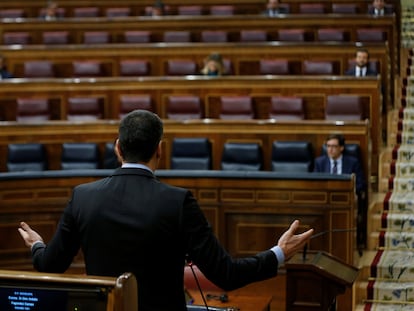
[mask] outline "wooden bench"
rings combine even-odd
[[[365,15],[333,14],[291,14],[276,19],[258,15],[235,15],[224,18],[220,16],[194,16],[190,18],[178,16],[166,16],[156,19],[145,17],[129,17],[116,20],[104,17],[98,18],[79,18],[45,22],[38,19],[23,19],[17,22],[13,20],[2,20],[0,30],[0,40],[3,40],[4,33],[25,32],[31,37],[31,44],[43,44],[42,33],[53,31],[68,31],[69,43],[78,44],[83,43],[84,33],[90,31],[107,31],[113,44],[125,42],[124,37],[126,31],[150,31],[152,42],[162,42],[164,32],[169,31],[190,31],[193,42],[201,42],[201,31],[206,30],[223,30],[229,33],[229,41],[240,41],[240,30],[262,30],[267,33],[269,41],[278,41],[278,30],[285,29],[303,29],[306,33],[309,41],[316,39],[318,30],[324,28],[343,29],[349,32],[349,42],[358,42],[357,30],[362,29],[379,29],[383,31],[390,48],[391,64],[395,64],[399,44],[395,16],[376,17]]]
[[[362,166],[366,175],[366,180],[370,180],[370,176],[377,174],[376,166],[372,165],[374,161],[370,148],[369,122],[304,121],[281,121],[275,122],[262,120],[242,121],[210,120],[176,121],[164,120],[165,124],[163,143],[164,152],[160,161],[160,169],[170,169],[173,138],[196,137],[206,137],[212,144],[212,170],[221,170],[221,158],[224,142],[254,142],[261,145],[263,153],[263,169],[271,172],[271,150],[273,141],[309,141],[312,145],[316,156],[320,155],[322,147],[327,136],[331,133],[341,133],[345,136],[348,143],[355,143],[360,145],[361,152]],[[0,123],[0,171],[6,172],[7,152],[7,147],[10,142],[19,143],[37,142],[45,145],[48,158],[48,165],[50,170],[59,170],[61,161],[61,148],[63,142],[91,142],[98,143],[100,147],[100,155],[104,155],[105,143],[114,142],[117,137],[119,121],[83,122],[51,121],[44,124],[25,124],[14,122],[8,122]]]
[[[0,115],[3,120],[13,121],[16,117],[16,99],[22,97],[49,98],[53,119],[65,120],[67,116],[67,105],[69,97],[88,97],[95,96],[101,98],[104,104],[104,119],[119,119],[120,105],[120,96],[124,94],[140,94],[150,95],[155,105],[155,112],[166,119],[166,103],[170,95],[194,95],[199,97],[202,103],[206,118],[215,119],[219,118],[220,102],[220,96],[227,95],[243,95],[250,96],[253,100],[256,118],[264,120],[269,118],[270,97],[277,95],[296,96],[304,98],[306,119],[315,121],[324,119],[326,99],[327,95],[350,94],[360,95],[363,100],[364,116],[370,120],[370,136],[372,140],[372,168],[376,171],[377,161],[382,140],[381,135],[381,101],[380,82],[378,78],[370,77],[359,79],[343,76],[275,76],[271,77],[261,76],[233,76],[218,78],[201,77],[181,78],[121,78],[71,79],[13,79],[0,83]]]
[[[73,62],[88,60],[99,62],[102,66],[102,76],[122,76],[122,63],[126,61],[145,61],[148,66],[150,76],[163,76],[168,74],[167,65],[170,60],[188,60],[193,61],[198,65],[197,73],[201,70],[205,56],[218,51],[231,65],[231,74],[238,75],[260,75],[260,60],[279,59],[288,61],[291,73],[298,75],[304,72],[303,60],[328,61],[334,65],[335,75],[343,75],[349,67],[350,61],[354,61],[356,48],[355,43],[345,42],[305,42],[301,43],[283,42],[270,42],[243,44],[242,43],[215,43],[135,44],[76,45],[61,45],[57,46],[33,45],[16,47],[0,46],[0,52],[5,58],[6,67],[17,77],[25,77],[25,62],[48,60],[52,65],[56,77],[73,77]],[[369,50],[371,61],[376,63],[378,71],[381,76],[384,100],[387,108],[392,107],[393,87],[394,74],[390,69],[389,49],[386,43],[368,43],[360,46]],[[384,109],[384,115],[388,109]]]
[[[133,0],[117,0],[115,6],[114,1],[108,0],[100,1],[94,0],[86,2],[81,0],[62,0],[58,2],[60,8],[65,8],[65,17],[74,17],[74,8],[91,6],[98,7],[100,15],[104,15],[107,8],[118,7],[127,7],[131,9],[131,15],[145,15],[145,7],[150,6],[155,2],[151,0],[143,0],[138,2]],[[203,7],[203,14],[208,14],[209,7],[215,5],[234,5],[236,14],[259,13],[264,10],[266,4],[262,1],[254,0],[239,0],[241,1],[229,0],[225,1],[221,0],[204,0],[196,2]],[[45,7],[44,3],[35,0],[31,1],[24,0],[14,1],[4,0],[0,2],[3,9],[19,9],[23,8],[25,13],[25,17],[38,17],[41,9]],[[333,4],[354,4],[357,8],[357,12],[362,14],[367,12],[368,4],[366,0],[308,0],[307,3],[323,3],[326,13],[333,13]],[[168,13],[177,15],[178,7],[184,5],[194,5],[194,1],[186,0],[168,0]],[[289,5],[290,13],[299,13],[299,4],[303,1],[293,0],[284,0],[283,3]],[[387,3],[393,4],[397,12],[399,7],[399,1],[395,0],[389,0]]]

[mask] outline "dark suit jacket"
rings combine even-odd
[[[356,176],[356,189],[357,193],[361,193],[361,191],[366,191],[366,184],[363,172],[360,164],[357,158],[352,156],[342,155],[342,174],[350,174],[354,173]],[[330,173],[331,169],[330,165],[331,165],[329,157],[325,155],[315,158],[314,172],[321,172]]]
[[[366,72],[366,76],[376,76],[378,74],[377,71],[372,69],[368,66]],[[353,67],[348,70],[347,70],[345,74],[351,76],[355,76],[356,72],[356,68],[355,66]]]
[[[234,259],[225,251],[216,238],[197,202],[189,191],[162,183],[156,179],[150,171],[134,168],[120,168],[114,171],[113,175],[98,181],[77,186],[62,216],[55,235],[46,247],[42,243],[36,244],[32,251],[34,267],[40,271],[61,273],[68,268],[80,247],[83,252],[88,275],[117,276],[125,272],[133,272],[137,279],[139,311],[186,311],[184,292],[183,275],[186,254],[208,278],[221,288],[228,290],[243,286],[251,282],[265,279],[277,275],[278,263],[275,254],[269,250],[244,259]]]
[[[10,73],[4,68],[2,68],[1,70],[0,68],[0,73],[1,79],[4,79],[13,78],[13,75]]]
[[[384,9],[384,15],[390,15],[394,13],[393,8],[391,7],[385,6]],[[368,10],[368,14],[373,15],[375,15],[375,9],[372,5]]]
[[[272,16],[274,16],[278,14],[288,14],[289,12],[289,10],[285,7],[282,6],[280,7],[272,14],[271,10],[267,9],[264,12],[263,10],[263,15]]]

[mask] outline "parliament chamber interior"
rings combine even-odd
[[[394,14],[378,16],[368,14],[373,4],[365,0],[279,0],[284,13],[274,17],[264,14],[267,0],[164,0],[164,15],[153,16],[153,0],[89,0],[56,0],[55,16],[48,18],[46,7],[50,1],[19,0],[13,1],[0,0],[0,54],[2,61],[0,89],[0,209],[3,215],[0,222],[0,283],[20,282],[19,271],[32,283],[38,282],[30,257],[15,229],[23,217],[47,239],[51,238],[72,190],[76,185],[106,177],[120,165],[114,153],[120,119],[134,109],[144,109],[156,113],[164,122],[163,152],[156,175],[162,181],[192,190],[219,240],[233,257],[247,256],[272,246],[275,237],[284,232],[293,220],[299,218],[303,228],[327,233],[310,241],[309,251],[322,251],[359,270],[359,275],[353,284],[347,284],[335,300],[337,311],[370,310],[373,301],[366,292],[372,255],[377,252],[380,242],[372,237],[377,229],[373,216],[389,191],[393,174],[388,172],[392,156],[402,139],[400,118],[407,103],[408,76],[412,52],[404,42],[403,18],[410,1],[388,0],[386,5]],[[232,297],[247,307],[239,309],[257,311],[258,304],[268,311],[310,310],[310,305],[294,310],[287,288],[289,264],[276,278],[261,282],[227,293],[231,301],[224,305],[211,299],[211,308],[232,306]],[[358,159],[367,182],[366,197],[362,200],[355,195],[355,175],[334,176],[328,173],[314,173],[315,158],[326,153],[325,140],[332,133],[346,137],[346,153]],[[60,281],[71,287],[71,275],[82,275],[81,283],[108,287],[107,310],[135,310],[124,301],[139,284],[127,276],[123,288],[115,285],[119,280],[87,280],[81,252]],[[368,67],[376,74],[362,77],[347,74],[355,66],[357,50],[369,51]],[[202,74],[206,57],[214,53],[222,55],[223,73],[217,77]],[[357,241],[356,226],[365,229],[364,241]],[[197,287],[186,284],[194,297],[199,295]],[[4,297],[0,284],[0,300]]]

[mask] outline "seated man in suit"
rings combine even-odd
[[[262,13],[270,17],[274,17],[280,14],[285,14],[289,13],[286,7],[281,6],[279,2],[279,0],[268,0],[266,7],[266,10]]]
[[[13,78],[13,76],[7,69],[4,62],[4,58],[1,54],[0,57],[0,80],[5,79]]]
[[[372,4],[373,5],[369,7],[368,14],[378,16],[390,15],[394,13],[391,7],[386,6],[385,1],[386,0],[373,0]]]
[[[369,66],[369,54],[368,50],[364,49],[358,49],[355,54],[355,66],[354,66],[348,70],[345,74],[351,76],[361,77],[366,76],[375,76],[379,73],[377,71]]]
[[[344,154],[345,144],[345,138],[339,134],[330,134],[326,140],[326,155],[322,155],[315,159],[314,168],[314,172],[322,172],[334,174],[355,174],[356,178],[356,193],[358,197],[358,202],[357,241],[360,248],[365,246],[366,232],[366,183],[362,169],[359,161],[356,157]]]

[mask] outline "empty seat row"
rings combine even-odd
[[[253,74],[262,74],[285,75],[293,74],[314,75],[340,75],[345,73],[341,71],[339,62],[324,60],[314,60],[310,59],[299,62],[291,62],[286,59],[270,59],[260,59],[257,66],[250,68],[246,72],[242,67],[240,74],[243,75],[248,73]],[[69,75],[73,77],[93,77],[114,76],[113,70],[109,70],[103,61],[95,60],[77,60],[70,62],[71,69]],[[46,60],[30,60],[23,63],[23,77],[28,78],[39,78],[68,77],[70,76],[63,76],[61,71],[58,77],[56,65],[52,61]],[[201,75],[201,67],[194,59],[173,59],[166,62],[164,70],[165,75],[175,76],[192,75]],[[151,76],[151,61],[144,59],[126,59],[120,61],[117,69],[120,76]],[[233,66],[230,59],[223,59],[225,76],[234,74]],[[372,59],[368,64],[373,71],[378,72],[378,64],[376,60]],[[355,59],[349,59],[347,69],[355,66]]]
[[[61,170],[82,169],[97,169],[101,168],[112,169],[119,167],[119,163],[113,148],[113,143],[106,143],[102,162],[98,144],[94,143],[62,143]],[[306,141],[273,141],[271,151],[271,170],[277,172],[309,172],[313,171],[314,152],[312,144]],[[212,166],[212,151],[211,142],[206,138],[175,138],[172,143],[171,162],[171,169],[192,170],[210,170]],[[263,169],[263,157],[262,148],[259,143],[249,143],[227,142],[223,147],[221,158],[221,170],[232,171],[259,171]],[[27,143],[25,144],[8,144],[7,168],[9,172],[36,171],[48,170],[47,155],[44,145],[39,143]],[[348,154],[359,157],[359,145],[353,144],[348,144]],[[322,153],[327,152],[323,145]]]
[[[364,118],[364,113],[361,96],[356,95],[328,95],[325,110],[325,120],[360,120]],[[165,118],[178,120],[195,119],[201,119],[206,116],[200,97],[191,95],[168,95],[165,110]],[[104,115],[103,99],[99,97],[73,97],[68,99],[66,110],[66,118],[71,121],[87,121],[103,119]],[[306,111],[303,98],[291,96],[272,96],[270,99],[269,118],[283,120],[301,120],[306,119]],[[225,120],[243,120],[256,118],[252,96],[220,96],[219,118]],[[17,98],[17,105],[16,120],[20,122],[33,122],[52,120],[51,105],[47,98]],[[155,112],[154,104],[150,95],[136,95],[126,94],[120,96],[120,108],[118,117],[121,118],[130,111],[137,109],[143,109]]]
[[[151,7],[148,6],[138,10],[138,7],[135,11],[130,7],[111,7],[107,8],[91,7],[74,7],[71,14],[69,8],[61,7],[57,9],[57,18],[70,17],[94,17],[105,16],[110,18],[117,17],[124,17],[140,15],[151,15]],[[372,4],[366,4],[367,10],[363,10],[361,6],[355,3],[334,3],[330,4],[320,3],[300,3],[296,12],[293,11],[288,3],[283,3],[282,5],[287,13],[320,14],[328,13],[347,14],[351,14],[366,13],[372,6]],[[191,16],[208,14],[215,15],[230,15],[244,13],[239,10],[233,5],[212,5],[208,6],[196,5],[180,5],[174,8],[167,5],[165,9],[166,14],[191,15]],[[14,8],[12,9],[4,9],[0,10],[0,18],[14,18],[35,17],[29,16],[23,8]],[[38,12],[38,17],[43,17],[46,9],[42,8]],[[393,10],[393,4],[386,4],[387,7]],[[257,8],[256,13],[260,13],[260,7]],[[251,14],[252,12],[246,12]]]
[[[124,43],[177,42],[235,42],[233,41],[248,42],[285,41],[301,42],[302,41],[350,41],[350,34],[346,29],[330,28],[322,28],[317,30],[315,34],[309,32],[304,29],[298,28],[293,29],[281,29],[271,33],[264,30],[242,30],[237,34],[231,34],[224,30],[205,30],[198,34],[187,31],[175,30],[165,31],[160,38],[156,39],[154,35],[149,31],[125,31],[122,38],[112,38],[110,32],[106,31],[85,31],[81,42],[74,42],[69,31],[46,31],[42,33],[41,42],[34,42],[30,32],[20,31],[11,32],[7,31],[3,33],[3,45],[9,45],[18,44],[22,45],[31,44],[67,44],[74,43],[95,44]],[[356,30],[356,41],[367,42],[382,42],[387,40],[386,33],[383,29],[375,28],[364,28]]]

